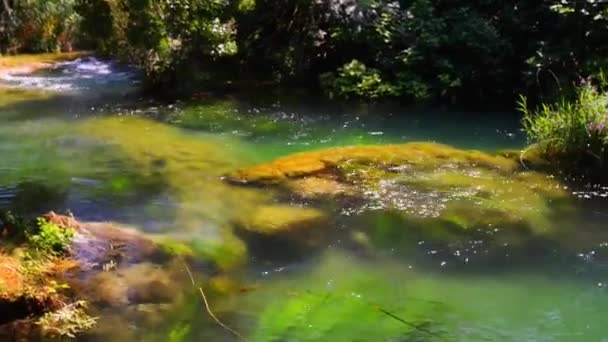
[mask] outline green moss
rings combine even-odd
[[[342,147],[310,152],[299,153],[278,159],[272,162],[241,169],[226,175],[229,180],[239,183],[276,183],[291,178],[309,176],[341,167],[347,172],[355,167],[365,165],[374,165],[378,167],[387,167],[399,165],[411,165],[419,169],[433,169],[448,163],[458,166],[478,166],[505,172],[512,172],[520,166],[514,161],[505,157],[488,154],[478,151],[461,150],[445,145],[429,143],[410,143],[401,145],[375,145]]]
[[[235,188],[221,181],[222,174],[243,164],[244,156],[226,149],[226,144],[238,145],[237,141],[189,132],[154,121],[136,117],[122,118],[115,117],[87,121],[79,130],[88,137],[105,143],[115,150],[114,156],[137,175],[132,179],[140,184],[157,183],[162,191],[167,192],[177,204],[172,216],[175,220],[173,230],[204,237],[204,241],[195,241],[196,247],[190,244],[189,248],[194,250],[193,254],[203,254],[215,261],[223,267],[241,263],[246,250],[236,236],[232,234],[231,224],[254,211],[257,206],[270,200],[270,194],[255,189]],[[130,184],[118,178],[116,189]]]
[[[418,189],[426,191],[439,191],[446,194],[449,199],[449,194],[462,193],[467,195],[448,201],[440,218],[466,229],[519,224],[526,225],[536,233],[546,233],[549,228],[553,212],[551,202],[561,200],[568,202],[569,195],[563,185],[551,178],[537,173],[523,172],[511,175],[501,174],[482,169],[472,169],[468,170],[439,170],[435,172],[413,175],[402,181]]]
[[[88,305],[86,301],[81,300],[65,306],[55,311],[46,313],[35,322],[41,327],[43,335],[48,337],[63,338],[76,338],[76,336],[93,328],[96,324],[97,318],[89,316],[86,312]]]
[[[247,259],[247,246],[240,240],[232,236],[227,236],[220,241],[216,242],[197,239],[191,239],[186,241],[165,237],[159,238],[155,240],[161,250],[168,254],[180,257],[188,257],[203,261],[210,261],[214,263],[222,270],[229,270],[243,265]]]
[[[191,104],[181,110],[171,114],[167,120],[181,127],[211,131],[233,132],[237,131],[243,134],[258,136],[266,136],[276,134],[282,134],[294,127],[284,121],[275,120],[267,115],[257,114],[250,115],[242,113],[233,101],[220,101],[211,103]]]
[[[509,156],[457,149],[448,146],[428,143],[411,143],[402,145],[344,147],[296,154],[278,159],[272,162],[238,170],[230,174],[228,179],[236,183],[273,184],[278,188],[306,199],[311,198],[319,199],[347,214],[367,215],[368,212],[379,211],[378,215],[366,216],[371,219],[367,232],[371,241],[376,245],[405,247],[414,239],[426,239],[444,242],[476,236],[483,231],[493,234],[495,229],[506,230],[522,236],[549,236],[556,232],[554,221],[558,217],[571,216],[573,208],[567,188],[557,180],[538,172],[526,171],[517,160]]]
[[[315,209],[291,206],[287,205],[268,205],[266,206],[261,206],[255,209],[250,217],[247,217],[242,220],[241,224],[246,230],[267,235],[271,235],[279,233],[286,233],[304,229],[312,228],[323,224],[328,218],[320,211]]]
[[[57,95],[51,92],[39,90],[34,90],[11,88],[7,88],[0,86],[0,109],[13,105],[21,103],[25,103],[30,101],[34,101],[47,100]],[[2,116],[0,114],[0,119]]]

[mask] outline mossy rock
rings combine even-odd
[[[291,206],[287,205],[265,205],[257,208],[250,217],[243,219],[240,224],[245,230],[265,235],[271,235],[301,231],[317,227],[327,221],[327,216],[317,209]]]
[[[346,215],[357,215],[372,211],[390,211],[398,213],[409,223],[408,227],[428,227],[428,236],[432,238],[445,239],[461,238],[479,230],[509,229],[525,235],[542,235],[551,233],[555,218],[572,212],[570,196],[565,185],[549,176],[523,168],[519,161],[510,156],[458,149],[444,145],[429,143],[410,143],[401,145],[367,146],[346,147],[294,154],[271,162],[238,170],[227,175],[226,180],[238,184],[270,185],[288,194],[305,199],[316,199],[328,203]]]
[[[382,145],[342,147],[310,152],[299,153],[278,159],[272,162],[238,170],[227,175],[227,179],[236,183],[277,183],[290,178],[295,178],[330,172],[335,168],[349,163],[387,167],[402,165],[411,165],[418,168],[432,169],[449,163],[458,166],[480,166],[507,172],[516,170],[520,166],[514,160],[501,156],[493,155],[478,151],[471,151],[461,150],[445,145],[430,143],[410,143],[399,145]]]
[[[297,258],[314,253],[328,240],[332,233],[330,217],[324,212],[315,208],[284,204],[269,204],[261,205],[235,223],[237,234],[247,243],[251,255],[255,258],[266,260]]]
[[[231,270],[243,265],[247,262],[248,254],[247,246],[230,232],[219,241],[202,240],[189,238],[190,239],[181,239],[177,237],[165,236],[156,238],[155,241],[161,250],[171,255],[195,262],[204,262],[211,263],[220,270],[226,271]]]

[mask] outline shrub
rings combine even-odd
[[[61,256],[67,254],[72,240],[76,232],[71,228],[64,228],[48,221],[44,218],[38,218],[37,231],[30,231],[26,233],[28,242],[32,248],[41,253],[50,256]]]
[[[563,99],[555,104],[542,104],[539,109],[534,111],[530,110],[525,97],[521,97],[519,104],[519,109],[523,114],[523,126],[530,140],[543,147],[545,155],[575,164],[592,160],[598,161],[600,172],[605,167],[608,160],[608,95],[589,84],[584,84],[577,89],[576,98],[572,100]]]
[[[397,96],[399,93],[398,89],[392,84],[382,79],[380,72],[376,69],[366,67],[366,65],[355,59],[338,69],[337,74],[331,73],[323,73],[320,78],[322,88],[330,98],[343,98],[347,99],[352,98],[377,99],[387,97]]]
[[[23,239],[24,235],[27,230],[29,226],[27,220],[21,216],[10,211],[0,210],[0,229],[4,237],[8,237],[9,239],[19,241]]]
[[[63,50],[67,51],[72,50],[76,35],[80,18],[74,10],[74,0],[24,0],[15,2],[11,10],[11,20],[0,20],[0,51],[21,52],[51,52]]]

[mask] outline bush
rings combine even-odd
[[[52,256],[62,256],[68,253],[71,242],[76,232],[71,228],[64,228],[48,221],[44,218],[38,218],[38,226],[36,231],[31,231],[26,234],[29,245],[37,251],[45,255]]]
[[[0,51],[7,52],[44,52],[71,51],[76,38],[80,18],[74,10],[74,0],[23,0],[15,3],[11,10],[11,18],[0,22]]]
[[[538,110],[530,111],[525,97],[521,97],[519,104],[519,109],[523,114],[523,126],[530,140],[539,145],[544,147],[544,152],[546,156],[566,161],[574,166],[588,168],[589,165],[580,165],[580,163],[594,160],[598,162],[600,174],[608,161],[608,94],[602,92],[590,84],[584,84],[578,88],[575,99],[571,100],[564,99],[554,104],[542,104]]]
[[[376,99],[397,96],[399,93],[398,89],[392,84],[383,80],[378,69],[368,68],[362,63],[355,59],[338,69],[337,74],[331,73],[325,73],[320,76],[321,85],[323,89],[330,98],[338,97],[347,99],[351,98]]]

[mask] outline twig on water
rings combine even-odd
[[[193,286],[198,288],[204,303],[206,310],[209,315],[218,325],[238,338],[243,341],[248,341],[245,337],[230,327],[218,319],[211,309],[209,303],[205,294],[201,286],[197,286],[193,276],[187,264],[184,261],[184,266],[188,274]]]
[[[378,311],[414,329],[421,332],[437,337],[441,336],[440,335],[432,331],[425,328],[421,325],[414,324],[405,320],[402,318],[376,305],[374,305]]]

